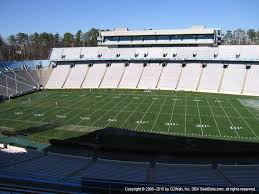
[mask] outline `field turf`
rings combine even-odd
[[[21,134],[27,135],[26,138],[36,141],[46,143],[52,138],[65,139],[71,137],[78,136],[100,128],[111,127],[125,128],[138,131],[196,137],[243,141],[248,141],[259,142],[259,119],[255,108],[246,106],[241,103],[240,99],[251,100],[259,100],[259,98],[253,97],[229,95],[187,92],[157,91],[145,92],[141,90],[96,90],[92,91],[86,90],[44,90],[46,91],[30,94],[0,103],[0,129],[9,130],[14,130]]]

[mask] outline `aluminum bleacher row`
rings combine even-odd
[[[157,59],[167,59],[182,60],[186,59],[191,60],[211,60],[218,61],[216,60],[237,61],[259,61],[258,51],[259,53],[259,45],[221,45],[213,47],[160,47],[138,48],[118,48],[96,47],[86,47],[64,48],[53,48],[50,56],[50,60],[55,61],[76,61],[93,60],[97,59],[102,60],[127,60],[125,59],[131,60],[146,59],[144,60]]]
[[[22,70],[18,71],[11,71],[0,73],[0,83],[1,89],[0,93],[4,96],[13,96],[27,92],[33,91],[37,89],[38,88],[38,84],[36,80],[26,71],[25,70]]]
[[[226,65],[215,63],[217,64],[210,63],[206,64],[198,63],[189,63],[185,64],[175,63],[113,63],[109,64],[101,62],[94,64],[58,65],[54,68],[49,80],[46,85],[46,88],[50,89],[71,88],[113,88],[144,89],[178,90],[193,91],[214,92],[236,94],[255,95],[259,95],[259,77],[255,75],[259,74],[259,65],[233,64]]]
[[[48,68],[42,69],[30,69],[25,69],[20,67],[14,68],[14,69],[4,65],[2,66],[6,68],[1,68],[0,75],[0,95],[4,96],[5,97],[11,97],[37,90],[41,85],[44,86],[48,80],[51,72],[52,70]]]
[[[123,161],[103,159],[95,159],[91,157],[81,157],[50,153],[44,154],[40,152],[22,149],[18,149],[10,145],[9,147],[0,149],[0,155],[3,160],[0,164],[0,182],[11,177],[16,179],[15,184],[21,183],[28,184],[27,180],[37,183],[52,184],[51,188],[55,188],[55,184],[64,185],[63,190],[68,185],[73,185],[81,188],[84,181],[89,182],[89,187],[94,183],[102,182],[109,183],[119,183],[141,185],[155,185],[204,186],[224,187],[233,186],[237,187],[244,186],[249,186],[259,188],[259,182],[257,178],[259,174],[259,165],[228,165],[219,164],[217,166],[209,164],[170,164],[157,162],[155,163],[143,162]]]
[[[139,48],[118,48],[96,47],[58,48],[54,48],[49,59],[55,63],[52,73],[49,80],[45,87],[51,89],[72,88],[117,88],[140,89],[180,90],[192,91],[213,92],[250,95],[259,95],[259,77],[255,75],[259,74],[259,46],[242,46],[238,45],[232,46],[220,45],[216,47],[161,47]]]

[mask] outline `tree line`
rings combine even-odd
[[[62,35],[58,33],[52,34],[54,33],[45,33],[47,32],[39,33],[27,34],[21,32],[10,36],[5,40],[0,36],[0,61],[24,60],[48,59],[51,49],[55,47],[78,47],[93,46],[97,46],[97,39],[99,31],[98,29],[93,28],[86,32],[79,30],[74,34],[67,32]]]
[[[74,47],[97,46],[97,39],[99,31],[98,29],[93,28],[86,32],[79,30],[74,34],[67,32],[62,35],[58,33],[45,33],[47,32],[39,33],[27,34],[21,32],[10,36],[5,40],[0,36],[0,61],[25,60],[48,59],[51,49],[55,47]],[[229,30],[226,31],[223,36],[223,40],[222,44],[231,45],[245,45],[249,44],[251,45],[255,44],[259,44],[259,30],[251,29],[246,30],[238,29],[233,31]]]
[[[223,40],[223,44],[228,45],[252,45],[259,44],[259,30],[251,29],[245,30],[241,29],[237,29],[233,31],[229,30],[228,30],[224,33]]]

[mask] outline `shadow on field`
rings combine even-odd
[[[33,127],[32,127],[25,129],[17,131],[17,135],[25,135],[23,136],[31,135],[37,133],[43,132],[51,129],[55,129],[54,128],[62,126],[64,124],[53,123],[49,123],[47,124],[41,125]]]
[[[70,150],[90,149],[96,151],[107,151],[132,152],[137,153],[160,154],[172,154],[182,156],[189,156],[193,155],[198,156],[213,156],[217,155],[234,156],[248,155],[253,156],[258,156],[259,152],[259,143],[254,143],[231,141],[220,140],[200,138],[176,136],[142,132],[138,132],[126,129],[112,128],[103,128],[79,137],[76,137],[63,140],[52,139],[50,140],[51,146],[47,149],[52,150],[63,149],[67,151]]]

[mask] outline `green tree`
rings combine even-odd
[[[5,43],[1,35],[0,36],[0,61],[3,61],[4,59],[4,53]]]
[[[12,46],[18,45],[17,44],[17,40],[15,35],[10,35],[8,38],[8,43]]]
[[[97,46],[97,40],[99,32],[99,30],[94,28],[93,28],[87,32],[86,38],[87,42],[87,46]]]
[[[68,32],[67,31],[64,35],[63,39],[63,43],[65,47],[69,47],[74,45],[73,44],[74,38],[72,34]]]
[[[256,33],[256,41],[255,39],[257,45],[258,43],[259,45],[259,29]]]
[[[21,33],[21,32],[17,34],[16,37],[19,48],[20,46],[20,51],[17,53],[21,54],[21,56],[23,60],[28,59],[27,56],[28,52],[27,54],[27,46],[29,43],[29,35],[25,33]]]
[[[224,35],[223,39],[225,44],[232,44],[233,40],[233,34],[231,30],[227,30],[225,34]]]
[[[40,35],[37,33],[35,33],[29,36],[30,42],[31,44],[35,45],[39,45],[40,43]]]
[[[253,44],[254,44],[256,39],[256,31],[253,29],[249,29],[247,30],[247,34],[249,41]]]
[[[5,44],[5,43],[1,35],[0,36],[0,48],[2,48]]]
[[[50,47],[53,46],[54,42],[54,37],[53,35],[49,33],[43,32],[44,33],[40,33],[39,38],[41,45],[42,46]]]
[[[54,47],[60,47],[61,45],[61,38],[59,34],[60,33],[56,33],[54,36]]]
[[[246,38],[246,32],[242,29],[238,29],[234,31],[234,36],[235,44],[242,45],[247,44],[246,40],[247,36]]]
[[[28,44],[29,40],[29,35],[25,33],[18,33],[16,36],[17,41],[20,46],[23,45]]]
[[[82,35],[82,31],[80,30],[78,30],[75,36],[75,42],[76,46],[81,46]]]

